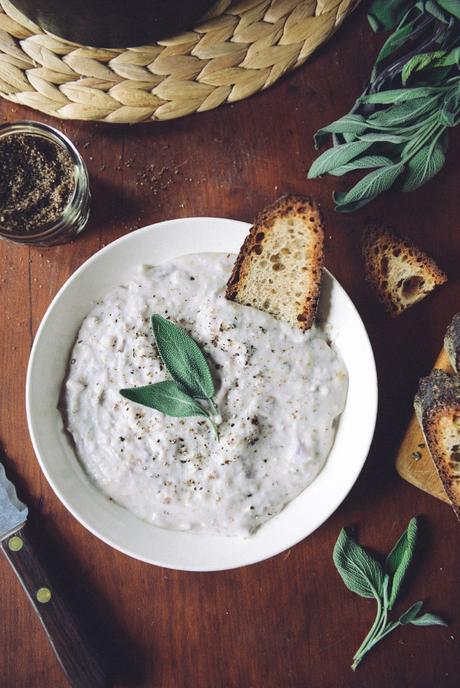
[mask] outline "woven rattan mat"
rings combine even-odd
[[[147,46],[116,50],[79,46],[46,33],[19,13],[7,0],[0,0],[0,95],[10,100],[60,118],[125,123],[170,119],[214,108],[224,103],[237,101],[271,85],[286,72],[304,63],[320,44],[330,37],[360,0],[219,0],[211,12],[194,30]]]

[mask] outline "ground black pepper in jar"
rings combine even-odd
[[[0,128],[0,235],[15,242],[42,245],[50,245],[70,240],[83,229],[88,219],[90,199],[87,170],[82,158],[71,142],[62,134],[51,127],[33,122],[17,122]]]

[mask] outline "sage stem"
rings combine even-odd
[[[374,636],[378,629],[381,621],[382,609],[382,605],[380,599],[376,597],[377,605],[377,613],[373,624],[369,632],[364,639],[362,643],[355,654],[353,658],[353,662],[351,668],[355,671],[360,662],[361,662],[362,658],[367,651],[367,647],[370,641],[373,640]]]

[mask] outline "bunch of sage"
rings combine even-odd
[[[151,323],[159,354],[172,379],[144,386],[120,390],[120,394],[129,400],[149,407],[173,417],[181,417],[200,416],[205,418],[217,439],[217,429],[212,417],[219,414],[212,398],[215,393],[214,382],[207,362],[202,352],[194,340],[181,328],[157,314],[152,316]]]
[[[308,173],[310,179],[327,173],[337,176],[356,171],[371,170],[346,192],[335,192],[333,196],[337,211],[351,212],[365,205],[377,196],[393,187],[405,192],[417,189],[438,173],[445,163],[449,129],[460,123],[460,0],[433,0],[416,2],[408,0],[373,0],[368,16],[373,31],[395,29],[381,49],[373,69],[369,83],[350,113],[318,131],[314,138],[316,148],[321,148],[331,134],[333,145],[313,162]]]
[[[411,624],[416,626],[447,625],[443,619],[433,613],[422,613],[423,601],[417,601],[396,620],[390,620],[387,615],[393,607],[400,592],[403,582],[414,556],[418,529],[417,518],[412,518],[407,528],[386,558],[383,566],[367,551],[353,540],[345,529],[341,530],[333,552],[333,561],[343,581],[349,590],[365,598],[375,598],[377,605],[377,613],[373,625],[353,658],[352,669],[356,669],[366,654],[383,638],[400,626]]]

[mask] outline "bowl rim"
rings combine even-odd
[[[62,285],[48,306],[35,335],[29,359],[26,380],[26,409],[28,428],[37,461],[50,486],[60,501],[76,520],[94,535],[111,547],[135,559],[166,568],[177,570],[205,572],[228,570],[258,563],[277,555],[294,546],[310,535],[326,521],[339,507],[351,491],[365,464],[374,435],[378,408],[378,384],[375,360],[371,343],[365,326],[353,302],[345,290],[327,268],[322,268],[329,277],[335,288],[339,289],[361,325],[365,344],[370,355],[368,362],[370,366],[368,382],[369,398],[367,402],[371,420],[366,429],[366,436],[363,445],[362,457],[352,474],[348,476],[347,487],[339,500],[330,505],[320,517],[315,520],[312,529],[302,535],[286,538],[280,546],[275,547],[263,556],[258,556],[245,562],[219,567],[207,568],[200,565],[177,566],[160,559],[141,555],[133,549],[115,542],[97,528],[87,522],[84,516],[68,502],[67,497],[63,494],[57,481],[49,470],[46,462],[43,458],[34,428],[35,420],[32,408],[32,376],[36,362],[38,345],[54,307],[70,284],[74,283],[87,267],[112,250],[115,245],[119,246],[130,241],[134,235],[145,234],[158,229],[183,223],[227,222],[238,225],[247,231],[251,224],[234,219],[203,216],[171,219],[147,225],[122,236],[97,251],[79,266]],[[190,254],[189,250],[184,253],[177,253],[175,257]],[[184,533],[193,537],[196,533]]]

